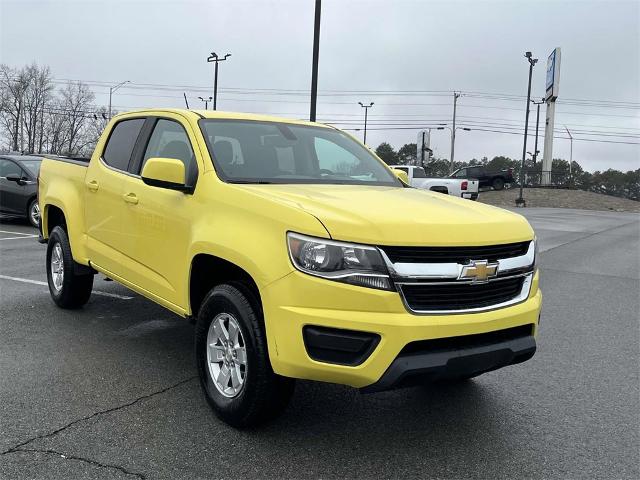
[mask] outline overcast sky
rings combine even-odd
[[[456,160],[504,155],[521,158],[523,136],[485,130],[522,133],[528,68],[524,53],[528,49],[540,60],[533,74],[533,97],[540,98],[544,92],[546,58],[555,47],[562,47],[561,85],[555,127],[574,131],[574,159],[588,169],[640,169],[640,2],[446,1],[368,1],[323,0],[320,54],[318,119],[349,128],[359,128],[363,113],[357,102],[376,102],[370,113],[369,146],[388,141],[395,147],[415,141],[417,130],[397,128],[427,126],[451,122],[453,89],[464,92],[458,105],[459,123],[474,130],[457,132]],[[197,96],[210,96],[214,69],[205,60],[210,51],[233,56],[220,65],[219,109],[277,114],[308,119],[314,0],[236,1],[0,0],[0,62],[18,67],[31,62],[50,66],[54,78],[88,80],[99,104],[108,104],[108,82],[132,81],[114,94],[113,103],[118,110],[154,106],[184,107],[182,91],[186,90],[192,107],[201,103]],[[449,158],[449,131],[433,131],[432,146],[437,156]],[[553,157],[569,158],[569,140],[556,138]],[[486,94],[510,95],[510,99],[486,98]],[[591,142],[577,139],[604,140],[637,144]],[[483,96],[463,95],[481,91]],[[535,125],[535,109],[529,120]],[[528,149],[533,152],[533,137]]]

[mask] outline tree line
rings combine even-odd
[[[551,182],[554,186],[580,189],[640,201],[640,169],[632,170],[625,172],[613,169],[591,172],[585,171],[581,165],[574,160],[571,164],[571,175],[568,161],[563,159],[553,159],[552,166]],[[413,143],[405,144],[396,151],[389,143],[383,142],[375,150],[377,155],[389,165],[419,165],[420,161],[417,157],[417,145]],[[520,180],[521,160],[511,158],[504,156],[496,156],[490,160],[486,157],[479,159],[474,158],[469,161],[454,161],[453,171],[463,167],[474,166],[483,166],[492,171],[512,169],[514,178]],[[433,157],[424,165],[427,175],[434,177],[444,177],[449,176],[451,169],[449,159]],[[542,161],[534,163],[532,159],[526,159],[524,173],[524,186],[536,186],[541,183],[542,175]]]
[[[59,88],[55,87],[49,67],[35,64],[14,68],[0,63],[0,150],[29,153],[46,153],[64,155],[86,155],[91,153],[108,120],[106,107],[97,107],[93,104],[95,97],[89,86],[81,82],[69,82]]]

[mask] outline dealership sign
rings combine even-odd
[[[545,100],[550,101],[554,101],[558,97],[559,91],[560,56],[561,58],[560,48],[558,47],[552,51],[548,58],[546,76],[546,91]]]

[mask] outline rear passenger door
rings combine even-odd
[[[127,279],[131,260],[125,251],[132,233],[123,228],[123,216],[128,205],[123,189],[125,181],[130,175],[128,169],[146,118],[126,118],[115,124],[99,157],[93,158],[89,165],[85,179],[85,216],[88,254],[91,262],[106,271]]]

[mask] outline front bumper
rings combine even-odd
[[[360,388],[370,386],[380,381],[408,344],[418,341],[481,334],[531,324],[531,341],[536,334],[542,296],[538,288],[539,276],[535,273],[529,296],[524,302],[505,308],[475,313],[463,313],[447,315],[416,315],[408,312],[397,292],[382,291],[333,282],[295,271],[261,289],[271,364],[274,371],[283,376],[349,385]],[[364,332],[378,335],[379,339],[370,355],[360,364],[352,366],[328,363],[312,359],[305,347],[303,332],[305,325]],[[501,361],[492,363],[486,370],[506,365],[510,360],[501,355]],[[515,358],[521,358],[519,349],[512,349]],[[472,358],[486,351],[468,352]]]

